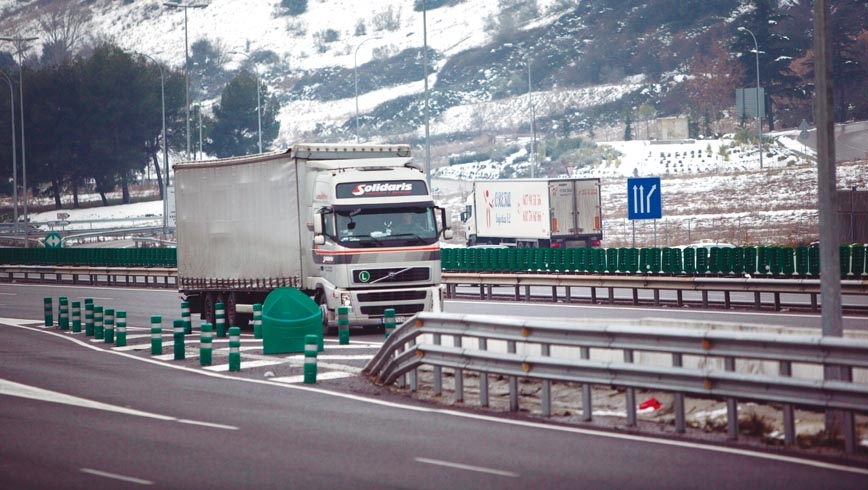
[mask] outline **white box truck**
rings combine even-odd
[[[409,145],[337,145],[297,144],[285,151],[241,157],[179,163],[175,165],[178,275],[179,292],[189,301],[192,312],[213,323],[216,303],[225,303],[227,325],[243,325],[249,318],[250,305],[263,302],[268,293],[278,287],[295,287],[307,292],[322,308],[324,332],[335,329],[337,307],[348,306],[351,325],[380,324],[386,308],[394,308],[398,321],[421,311],[438,311],[442,299],[439,239],[451,237],[445,211],[434,204],[423,172],[413,164]]]
[[[521,179],[478,181],[474,182],[473,189],[467,198],[461,219],[465,222],[466,245],[501,244],[519,247],[570,247],[574,248],[599,246],[602,239],[602,226],[600,180],[595,178],[568,179]]]

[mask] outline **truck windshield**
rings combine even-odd
[[[361,248],[366,247],[413,245],[430,244],[437,240],[437,233],[435,217],[433,208],[428,207],[386,208],[360,208],[338,211],[334,213],[336,233],[331,237],[345,246]]]

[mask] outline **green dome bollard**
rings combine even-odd
[[[181,301],[181,317],[184,322],[184,334],[192,334],[192,326],[191,317],[190,306],[188,301]]]
[[[68,299],[64,296],[59,297],[58,324],[59,329],[64,331],[69,330],[69,318]]]
[[[395,315],[395,309],[389,308],[384,310],[384,324],[385,338],[389,338],[390,335],[394,332],[396,324]]]
[[[253,305],[253,319],[254,339],[262,339],[262,304],[258,303]]]
[[[104,342],[109,344],[114,343],[114,316],[115,312],[114,309],[106,308],[104,311]]]
[[[72,333],[79,333],[82,331],[81,316],[81,303],[77,301],[71,302],[72,308]]]
[[[175,319],[173,322],[173,337],[174,345],[173,343],[174,360],[185,360],[185,346],[184,341],[185,323],[183,319]]]
[[[160,315],[151,316],[151,356],[162,355],[162,329],[161,325],[162,319]]]
[[[91,337],[94,335],[94,305],[91,298],[85,298],[85,335]]]
[[[44,297],[44,317],[45,327],[53,327],[54,322],[53,321],[53,312],[52,297]]]
[[[127,345],[126,318],[126,312],[122,310],[118,310],[116,313],[116,345],[119,347],[123,347]]]
[[[339,343],[341,345],[345,345],[349,344],[350,335],[349,328],[349,323],[348,316],[349,308],[345,306],[339,306],[338,309],[338,317],[337,321],[338,325]]]
[[[104,311],[103,306],[99,305],[94,305],[94,339],[100,340],[104,340]]]
[[[216,337],[222,338],[226,337],[225,312],[224,305],[221,301],[215,304],[215,317]]]
[[[211,323],[207,322],[203,322],[200,327],[201,332],[200,335],[200,366],[210,366],[212,363],[212,343],[213,327]]]
[[[319,339],[317,335],[306,335],[304,339],[305,340],[304,357],[304,384],[315,384],[317,375],[317,356]]]
[[[229,371],[241,371],[241,357],[240,350],[241,342],[240,337],[241,331],[239,327],[235,326],[229,328]]]

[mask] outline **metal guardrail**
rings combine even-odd
[[[456,400],[463,400],[463,372],[479,373],[480,404],[488,406],[488,375],[499,375],[509,377],[510,410],[518,411],[518,378],[533,379],[543,382],[541,405],[544,417],[551,414],[551,382],[582,383],[583,420],[592,420],[591,384],[626,388],[627,426],[637,425],[635,389],[651,389],[674,393],[675,425],[678,432],[686,431],[684,395],[706,398],[721,397],[727,399],[727,430],[729,438],[736,439],[738,434],[738,401],[757,401],[782,404],[785,440],[789,445],[795,442],[794,406],[844,411],[842,428],[847,452],[854,453],[856,446],[855,412],[868,413],[868,384],[853,382],[853,371],[868,369],[868,340],[756,333],[737,331],[650,327],[626,321],[604,326],[590,322],[569,322],[538,319],[510,320],[491,316],[436,313],[420,313],[395,331],[363,371],[377,382],[388,385],[409,377],[410,390],[418,389],[418,368],[428,365],[434,369],[433,392],[442,393],[442,368],[452,369],[455,380]],[[792,377],[793,364],[809,364],[839,372],[838,380]],[[737,371],[735,363],[746,361],[775,361],[780,369],[777,375]],[[634,363],[637,353],[669,354],[672,362],[667,366]],[[604,351],[614,358],[622,355],[623,361],[591,359],[591,348]],[[685,356],[699,356],[705,368],[684,366]],[[506,352],[497,352],[487,347],[495,342],[506,343]],[[445,345],[444,337],[452,337],[452,346]],[[556,350],[572,350],[566,356]]]
[[[707,308],[715,299],[708,294],[714,292],[722,293],[722,299],[718,300],[727,310],[736,304],[731,297],[732,292],[753,293],[753,309],[761,309],[764,301],[763,294],[771,294],[771,304],[776,312],[782,309],[781,294],[793,294],[806,295],[813,313],[819,310],[819,297],[821,293],[821,279],[787,279],[666,276],[643,276],[596,274],[522,274],[500,273],[471,273],[443,272],[442,281],[446,286],[446,298],[456,298],[457,287],[463,285],[478,285],[480,299],[494,299],[493,287],[514,287],[514,301],[532,301],[531,287],[551,287],[551,302],[565,301],[569,302],[574,299],[572,288],[590,288],[590,302],[595,303],[601,302],[615,303],[615,289],[632,289],[632,304],[639,305],[638,290],[652,290],[654,295],[652,302],[656,307],[661,305],[660,291],[669,290],[676,292],[675,305],[681,307],[685,303],[683,291],[700,291],[702,307]],[[843,298],[868,295],[868,279],[843,279],[840,284]],[[859,305],[858,301],[845,301],[845,306],[851,306],[855,309],[866,309],[866,304]],[[603,290],[605,295],[598,295],[598,290]],[[563,296],[558,292],[563,289]]]
[[[35,282],[78,285],[83,284],[94,286],[118,286],[122,285],[126,287],[161,287],[166,288],[177,287],[177,269],[173,267],[105,267],[83,266],[32,266],[0,265],[0,277],[5,282]]]

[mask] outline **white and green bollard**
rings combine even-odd
[[[59,297],[58,324],[59,329],[64,331],[69,330],[69,321],[68,298],[64,296]]]
[[[114,329],[114,316],[115,312],[114,309],[106,308],[104,311],[104,342],[109,344],[114,343],[114,338],[115,334]]]
[[[53,312],[52,297],[44,297],[44,319],[45,327],[53,327],[54,322],[53,321]]]
[[[77,301],[71,302],[72,310],[71,316],[72,320],[72,333],[79,333],[82,331],[81,316],[81,303]]]
[[[340,306],[338,309],[338,316],[337,320],[338,326],[339,345],[345,345],[349,344],[350,337],[349,326],[349,321],[348,316],[349,308],[345,306]]]
[[[160,315],[151,316],[151,356],[162,355],[162,319]]]
[[[184,322],[184,334],[192,334],[192,326],[191,317],[190,306],[188,301],[181,301],[181,317]]]
[[[94,335],[94,306],[92,298],[85,298],[85,335],[91,337]]]
[[[210,366],[212,363],[212,357],[213,327],[211,323],[207,322],[203,322],[200,327],[201,332],[200,335],[200,366]]]
[[[304,384],[315,384],[317,375],[317,359],[319,340],[319,336],[311,334],[305,336],[304,361]]]
[[[253,319],[254,339],[262,339],[262,304],[257,303],[253,305]]]
[[[118,310],[116,313],[116,345],[119,347],[123,347],[127,345],[126,318],[126,312],[122,310]]]
[[[241,371],[241,356],[240,352],[241,342],[240,338],[241,332],[240,327],[234,326],[229,328],[229,371]]]
[[[221,338],[226,337],[225,312],[224,305],[221,301],[215,304],[215,319],[216,337]]]
[[[177,319],[173,321],[173,334],[174,360],[185,360],[185,345],[184,341],[185,329],[185,323],[183,319]]]
[[[104,311],[103,306],[99,305],[94,305],[94,339],[100,340],[104,340],[104,326],[103,322],[104,318]]]
[[[385,338],[388,338],[394,331],[396,326],[395,313],[395,309],[389,308],[384,310],[384,324]]]

